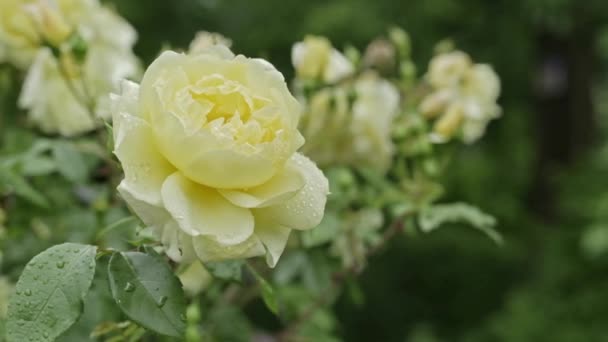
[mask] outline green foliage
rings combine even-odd
[[[224,280],[232,281],[241,282],[242,278],[242,268],[245,263],[241,260],[229,260],[227,261],[213,262],[209,262],[205,263],[205,268],[216,278]]]
[[[492,228],[496,225],[496,219],[490,215],[486,214],[476,207],[463,203],[455,203],[451,204],[440,204],[434,205],[422,211],[418,221],[423,232],[430,232],[438,228],[444,224],[449,223],[461,222],[466,223],[484,233],[498,244],[502,244],[502,238],[500,234]]]
[[[53,341],[77,321],[83,311],[83,303],[93,279],[95,271],[95,259],[96,247],[71,243],[65,243],[50,248],[35,257],[28,263],[17,284],[8,309],[9,313],[6,337],[9,342],[16,342],[33,340],[38,341]]]
[[[146,247],[146,253],[136,252],[123,252],[113,254],[108,265],[108,277],[112,295],[117,304],[128,317],[150,330],[166,335],[177,337],[182,337],[185,329],[185,303],[183,291],[179,282],[163,258],[151,249]]]
[[[255,277],[257,282],[261,289],[262,298],[267,308],[274,314],[278,314],[278,303],[275,291],[266,279],[262,276],[251,266],[249,269]]]

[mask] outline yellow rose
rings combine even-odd
[[[433,58],[430,63],[427,78],[430,84],[434,87],[441,87],[456,86],[464,76],[472,64],[470,57],[466,54],[460,51],[455,51],[439,55]]]
[[[139,64],[131,49],[135,41],[136,35],[132,27],[120,17],[110,10],[97,6],[90,7],[85,11],[84,4],[97,4],[90,1],[61,0],[62,8],[72,15],[66,17],[72,22],[80,22],[81,35],[87,46],[87,52],[83,61],[79,62],[69,51],[62,52],[59,57],[54,56],[47,47],[39,48],[26,76],[19,100],[19,106],[28,111],[30,121],[47,133],[58,133],[64,136],[72,136],[84,133],[97,127],[103,122],[96,119],[97,115],[106,119],[108,115],[104,111],[108,96],[119,84],[121,79],[135,77],[139,74]],[[60,65],[65,72],[61,72]]]
[[[114,90],[122,78],[138,76],[140,65],[130,50],[122,51],[110,46],[102,44],[89,45],[89,52],[80,67],[71,55],[63,55],[59,61],[54,57],[49,49],[40,49],[26,76],[25,80],[19,99],[19,107],[28,110],[28,119],[46,133],[57,133],[64,136],[73,136],[85,133],[101,125],[102,121],[97,119],[98,116],[104,118],[108,115],[104,111],[108,94]],[[62,63],[67,75],[61,74],[58,63]],[[88,108],[87,101],[92,101],[92,108]],[[66,75],[69,80],[71,88],[66,80]]]
[[[328,181],[314,163],[296,151],[304,141],[298,130],[299,105],[289,92],[281,74],[267,61],[233,55],[228,48],[219,45],[193,55],[178,54],[170,51],[165,52],[152,63],[145,73],[141,85],[124,82],[121,96],[113,96],[113,109],[115,153],[123,165],[125,176],[118,189],[133,210],[145,223],[153,228],[171,258],[177,261],[190,261],[196,256],[203,261],[243,258],[267,254],[267,264],[274,266],[283,250],[291,229],[309,229],[315,227],[322,218],[328,190]]]
[[[307,36],[304,40],[293,45],[292,52],[292,62],[299,77],[309,79],[320,79],[328,83],[335,83],[341,79],[349,76],[354,72],[354,68],[351,62],[341,53],[337,50],[333,48],[329,40],[323,37],[313,36]]]
[[[347,153],[351,146],[351,135],[349,130],[351,117],[351,106],[348,99],[348,88],[344,87],[330,87],[322,89],[311,97],[308,102],[300,125],[303,134],[307,141],[302,148],[303,153],[307,155],[322,167],[333,165],[340,163],[343,152]]]
[[[484,64],[473,64],[469,57],[462,52],[457,51],[437,56],[431,61],[427,77],[433,91],[421,101],[419,108],[423,115],[429,119],[436,119],[431,137],[433,142],[440,143],[449,141],[452,137],[457,135],[466,143],[471,143],[479,139],[483,134],[488,123],[500,116],[501,110],[496,102],[500,93],[500,80],[492,68]]]
[[[130,49],[135,39],[135,32],[124,20],[108,9],[102,6],[98,0],[0,0],[0,45],[4,45],[6,50],[5,59],[22,68],[27,68],[35,58],[39,49],[44,43],[48,43],[58,48],[73,33],[78,33],[89,45],[94,41],[118,47]]]
[[[391,134],[391,127],[394,119],[398,113],[400,98],[398,90],[389,82],[370,72],[359,77],[353,84],[323,89],[312,96],[306,109],[302,124],[302,129],[307,141],[302,150],[322,166],[339,165],[367,166],[384,172],[390,165],[394,150]],[[351,106],[348,98],[349,93],[353,93],[355,99]]]

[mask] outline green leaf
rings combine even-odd
[[[248,268],[255,277],[259,284],[262,294],[262,298],[265,304],[270,311],[276,315],[278,312],[278,302],[273,287],[252,267]]]
[[[74,324],[83,312],[83,303],[91,285],[95,271],[95,262],[96,246],[69,243],[65,243],[50,248],[36,256],[28,263],[16,286],[15,292],[9,303],[7,329],[7,342],[36,341],[52,341]]]
[[[49,204],[46,198],[29,184],[25,178],[11,170],[7,169],[0,169],[0,185],[8,186],[16,195],[25,199],[36,205],[47,208]]]
[[[340,221],[337,214],[332,211],[327,211],[324,216],[320,224],[316,227],[310,230],[302,231],[301,236],[303,246],[308,248],[317,246],[333,241],[335,237],[339,234],[340,230]]]
[[[38,176],[50,174],[56,170],[56,163],[50,157],[44,156],[37,156],[33,157],[24,158],[21,168],[22,173],[27,176]]]
[[[81,153],[70,143],[59,141],[54,144],[52,151],[58,170],[67,180],[77,183],[84,183],[87,179],[87,165]]]
[[[113,298],[124,313],[131,319],[146,328],[164,335],[176,337],[182,337],[186,326],[185,321],[185,300],[183,290],[178,279],[174,274],[165,260],[150,248],[146,248],[146,253],[136,252],[128,252],[116,253],[111,257],[108,267],[108,271],[110,287]]]
[[[214,278],[222,279],[223,280],[241,282],[242,278],[242,271],[243,261],[239,260],[226,260],[228,261],[214,262],[208,262],[204,264],[205,268],[211,273]]]
[[[503,240],[501,235],[493,228],[496,224],[496,219],[492,216],[485,213],[476,207],[465,203],[454,203],[450,204],[444,204],[434,205],[427,208],[420,213],[418,220],[421,230],[428,233],[438,228],[445,223],[452,223],[461,222],[466,223],[486,234],[491,239],[498,244],[502,244]]]

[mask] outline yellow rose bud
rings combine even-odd
[[[444,110],[447,104],[452,100],[454,95],[452,91],[448,90],[443,90],[432,93],[424,98],[421,103],[419,108],[421,112],[426,118],[431,119],[435,118],[441,114]]]
[[[439,136],[443,140],[449,140],[460,128],[464,118],[464,114],[462,109],[459,105],[455,105],[448,107],[446,113],[437,120],[433,128],[433,133]]]
[[[140,85],[128,81],[123,84],[122,94],[113,96],[113,107],[115,153],[123,166],[125,178],[119,186],[119,192],[134,211],[143,221],[154,229],[173,260],[186,262],[195,257],[203,261],[243,258],[266,254],[268,264],[274,266],[283,250],[291,229],[311,229],[322,219],[329,183],[313,162],[296,152],[304,140],[297,130],[300,106],[290,93],[282,76],[269,62],[235,55],[225,46],[217,45],[193,55],[165,52],[149,66]]]
[[[191,296],[195,296],[205,290],[212,281],[213,277],[204,267],[198,260],[195,260],[178,274],[180,281],[181,282],[185,292]]]
[[[31,20],[35,23],[37,30],[45,40],[54,46],[58,47],[62,42],[66,40],[72,31],[71,27],[65,20],[57,7],[52,5],[49,0],[39,0],[39,1],[24,6]]]
[[[296,70],[298,77],[309,79],[320,79],[328,83],[334,83],[343,78],[350,76],[354,70],[352,63],[341,53],[333,48],[331,44],[327,38],[315,36],[307,36],[303,42],[299,42],[294,45],[292,49],[292,62]]]

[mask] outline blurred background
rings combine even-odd
[[[606,142],[608,110],[608,2],[604,0],[436,0],[414,1],[379,0],[295,1],[267,0],[115,0],[113,6],[136,27],[140,35],[135,51],[148,64],[163,47],[185,48],[198,30],[216,31],[232,39],[235,52],[264,57],[274,63],[289,79],[294,74],[290,62],[290,46],[306,34],[326,35],[339,49],[349,43],[360,48],[394,24],[410,32],[419,75],[424,73],[436,41],[452,37],[457,47],[471,54],[476,61],[493,65],[501,78],[503,87],[500,103],[504,118],[491,123],[486,137],[478,144],[459,150],[447,177],[448,197],[473,203],[497,217],[506,242],[500,249],[476,232],[455,226],[411,241],[394,241],[384,252],[374,258],[362,277],[362,297],[343,295],[336,305],[341,333],[345,341],[608,341],[608,146]]]

